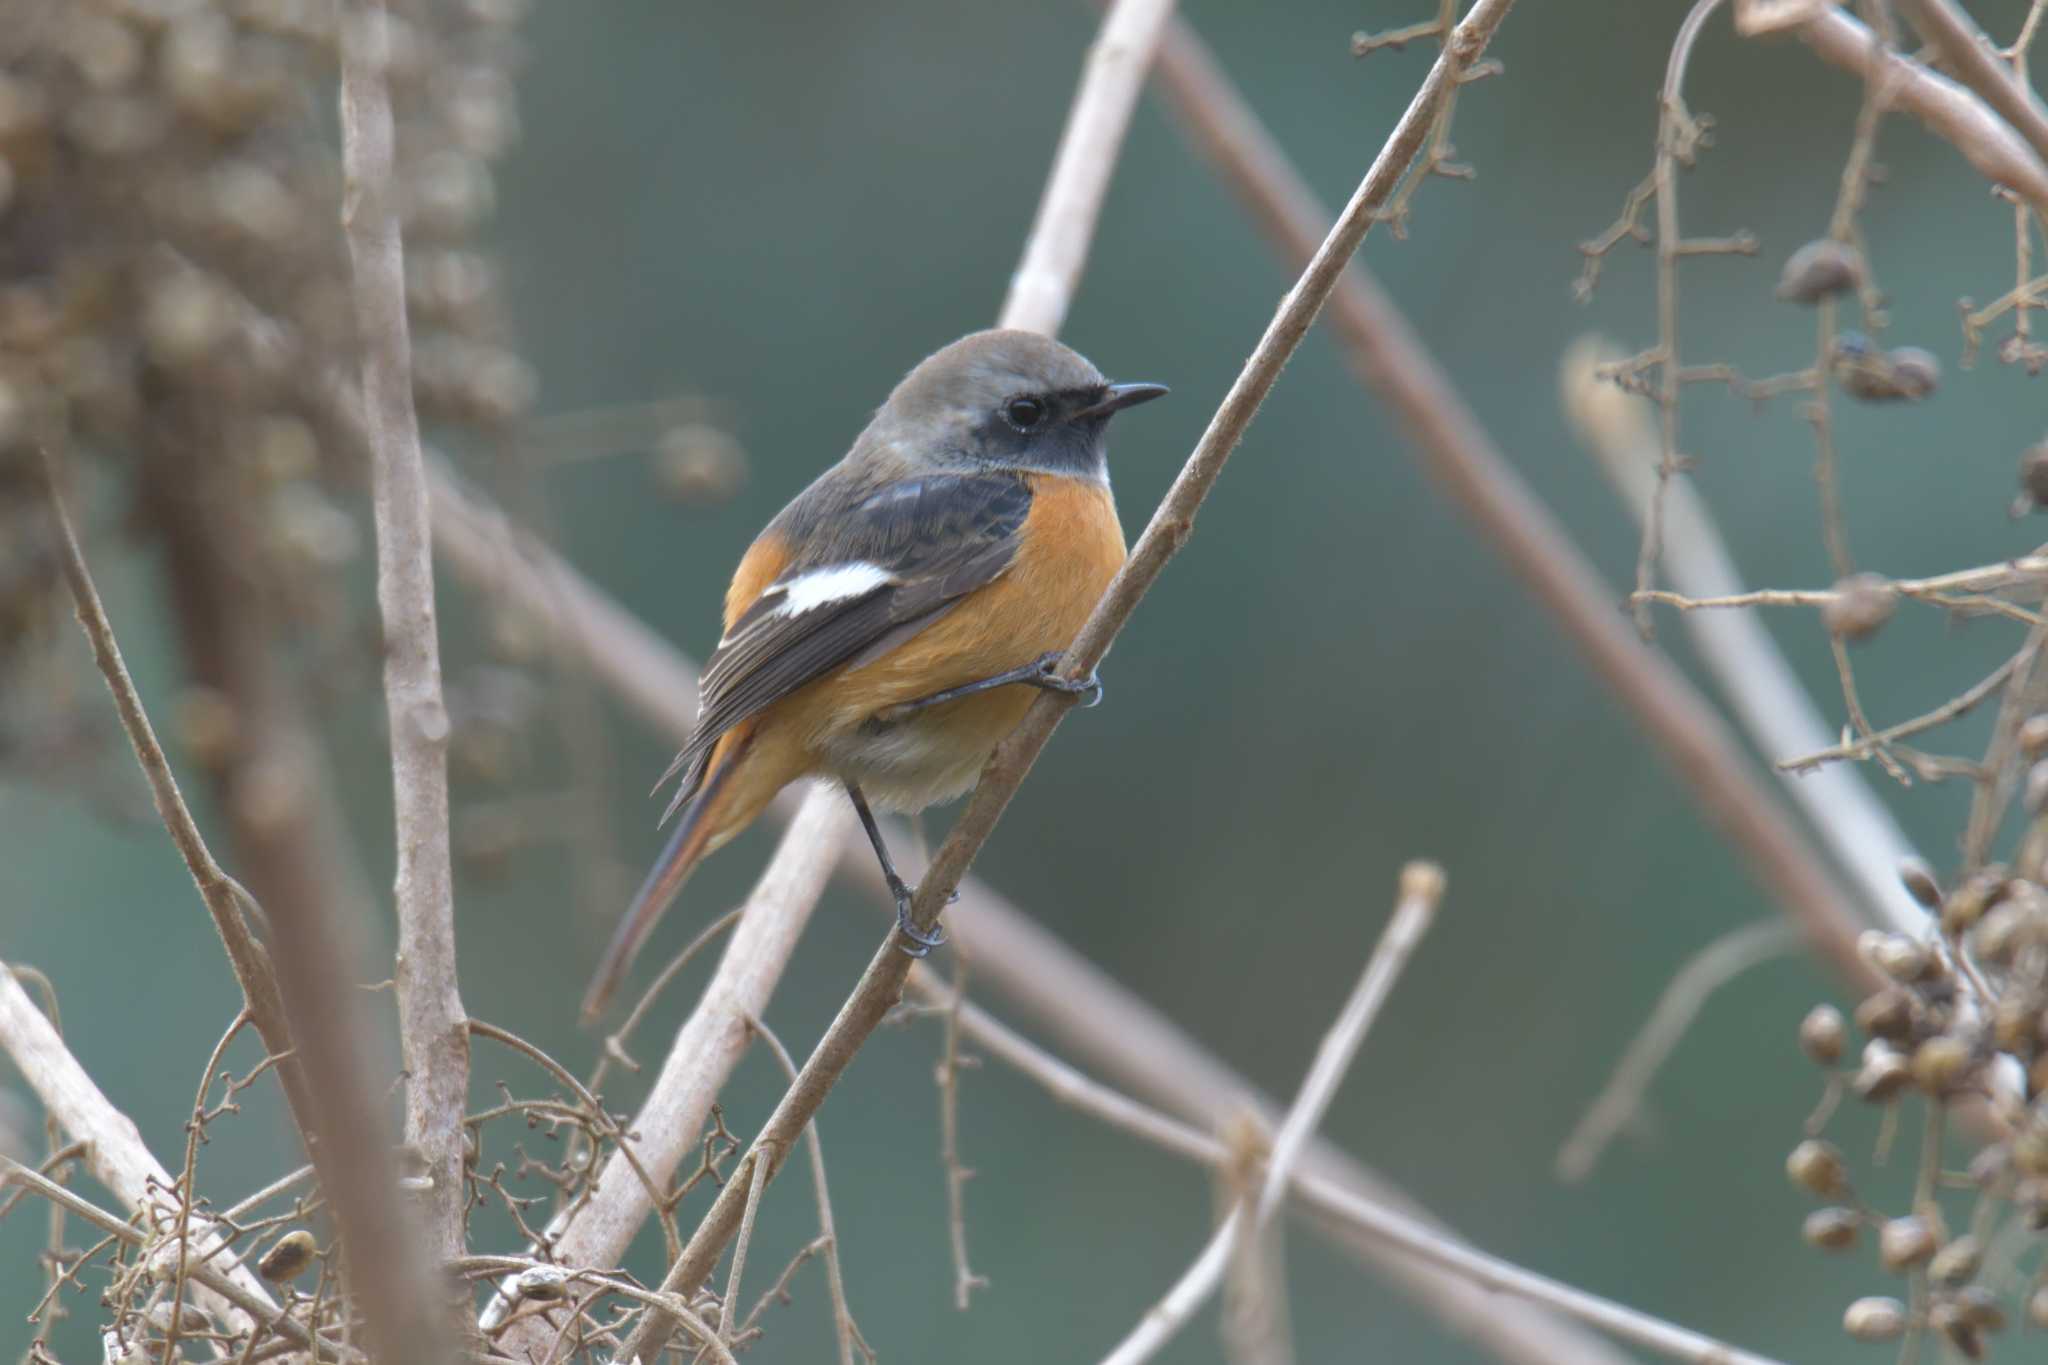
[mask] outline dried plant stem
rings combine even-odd
[[[735,1240],[720,1320],[720,1338],[730,1346],[737,1320],[743,1272],[748,1255],[761,1200],[776,1154],[774,1149],[758,1143],[750,1150],[746,1199]]]
[[[1158,1354],[1215,1292],[1231,1259],[1259,1235],[1278,1208],[1294,1176],[1297,1163],[1384,1002],[1433,921],[1444,891],[1444,873],[1431,863],[1408,863],[1400,875],[1399,899],[1357,985],[1320,1045],[1299,1093],[1276,1133],[1255,1198],[1239,1200],[1190,1269],[1114,1351],[1104,1358],[1104,1365],[1138,1365]]]
[[[1831,64],[1871,80],[1874,65],[1882,68],[1892,108],[1912,113],[1935,134],[1953,145],[1980,174],[2026,200],[2039,213],[2048,214],[2048,166],[2010,125],[1968,89],[1877,43],[1869,29],[1834,4],[1816,6],[1812,16],[1797,24],[1794,31],[1816,54]]]
[[[1779,919],[1748,924],[1726,934],[1695,955],[1669,983],[1646,1022],[1622,1055],[1607,1083],[1563,1145],[1554,1163],[1558,1179],[1576,1184],[1589,1176],[1608,1145],[1642,1113],[1643,1099],[1655,1075],[1689,1029],[1712,994],[1754,966],[1781,956],[1797,945],[1791,926]]]
[[[1949,0],[1898,0],[1911,22],[1951,69],[2043,158],[2048,158],[2048,116],[2029,87],[1999,61],[1998,51],[1969,16]]]
[[[1174,11],[1174,0],[1121,0],[1112,7],[1090,51],[1026,245],[1000,312],[999,326],[1057,335],[1080,278],[1112,171],[1162,28]]]
[[[1326,1228],[1397,1251],[1473,1287],[1473,1312],[1481,1318],[1508,1314],[1515,1299],[1535,1304],[1608,1333],[1620,1340],[1693,1365],[1774,1365],[1778,1363],[1509,1263],[1467,1246],[1415,1216],[1358,1193],[1354,1188],[1308,1168],[1293,1175],[1289,1188],[1293,1201]],[[1221,1171],[1240,1159],[1238,1152],[1211,1134],[1152,1109],[1086,1076],[970,1003],[961,1010],[962,1030],[979,1046],[1046,1089],[1057,1102],[1170,1153]],[[927,1000],[943,1001],[947,989],[925,970],[911,979]],[[1614,1360],[1589,1339],[1575,1355],[1559,1352],[1556,1360]],[[1504,1358],[1519,1358],[1512,1346],[1495,1349]],[[1481,1329],[1483,1320],[1459,1325]]]
[[[402,1287],[370,1308],[372,1319],[417,1297],[418,1278],[405,1281],[404,1255],[408,1240],[399,1232],[395,1182],[356,1044],[350,987],[335,977],[335,965],[345,960],[324,920],[320,901],[289,894],[270,903],[272,929],[281,950],[275,968],[243,920],[242,889],[215,863],[186,806],[129,677],[57,490],[54,469],[45,463],[69,581],[90,639],[163,817],[214,919],[258,1030],[271,1054],[288,1058],[278,1071],[294,1113],[310,1143],[349,1239],[351,1267],[363,1262],[367,1272],[359,1287],[368,1293],[388,1274]],[[304,791],[285,778],[286,790],[272,790],[276,807],[266,819],[285,830],[274,852],[303,833]],[[270,744],[300,755],[275,715],[260,711],[244,720]],[[293,759],[274,753],[267,759],[281,772]],[[287,860],[265,860],[266,869]],[[192,590],[189,573],[180,582]]]
[[[1636,586],[1639,593],[1652,587],[1662,529],[1665,490],[1683,465],[1678,443],[1680,389],[1683,385],[1677,329],[1678,308],[1677,261],[1682,253],[1676,172],[1681,159],[1690,160],[1690,150],[1699,140],[1698,126],[1684,105],[1682,87],[1694,41],[1722,0],[1696,0],[1680,26],[1671,51],[1661,93],[1656,155],[1652,175],[1658,226],[1656,283],[1659,341],[1656,353],[1661,444],[1656,487],[1649,504],[1636,566]],[[1635,604],[1636,626],[1646,640],[1653,634],[1647,606]]]
[[[1703,807],[1815,946],[1855,984],[1875,979],[1855,948],[1864,921],[1778,803],[1756,779],[1736,738],[1689,680],[1665,659],[1645,649],[1613,612],[1611,595],[1583,556],[1507,461],[1392,303],[1362,268],[1345,273],[1328,313],[1335,334],[1362,383],[1398,413],[1419,456],[1542,604],[1549,609],[1596,673],[1632,711]],[[1292,260],[1306,256],[1325,217],[1311,193],[1193,33],[1177,25],[1162,51],[1159,68],[1177,115],[1283,253]]]
[[[383,0],[353,0],[344,7],[363,39],[346,47],[341,86],[342,148],[346,195],[343,216],[354,279],[355,313],[362,351],[363,430],[368,433],[377,555],[377,596],[384,629],[384,683],[391,749],[397,853],[394,891],[398,936],[395,988],[404,1058],[407,1140],[420,1152],[434,1187],[425,1197],[431,1255],[442,1261],[464,1254],[463,1117],[468,1107],[469,1035],[460,993],[456,959],[446,763],[449,721],[442,694],[427,493],[413,395],[403,249],[396,198],[394,126],[380,45],[389,40]]]
[[[943,1012],[941,1054],[934,1073],[939,1098],[940,1162],[946,1184],[948,1217],[948,1237],[954,1272],[954,1299],[957,1310],[967,1311],[973,1290],[987,1285],[987,1278],[972,1272],[966,1230],[965,1185],[975,1173],[960,1160],[958,1129],[959,1071],[968,1063],[959,1050],[958,1004],[964,1000],[969,972],[970,954],[956,946],[952,999]]]
[[[1138,543],[1061,663],[1065,676],[1081,678],[1094,668],[1149,587],[1191,532],[1194,516],[1252,418],[1405,170],[1422,146],[1438,104],[1461,70],[1478,57],[1514,0],[1480,0],[1449,42],[1324,244],[1289,293]],[[996,749],[966,808],[921,881],[909,917],[922,931],[930,929],[1072,700],[1049,693],[1035,702],[1015,732]],[[785,1151],[899,995],[910,963],[891,933],[877,949],[861,979],[756,1142]],[[744,1194],[730,1183],[715,1201],[663,1283],[670,1289],[699,1284],[736,1228]],[[674,1329],[658,1311],[647,1315],[623,1347],[623,1355],[649,1357]]]
[[[269,1052],[282,1056],[293,1051],[291,1034],[270,956],[249,929],[239,896],[245,894],[215,861],[187,805],[129,673],[80,546],[54,461],[46,450],[42,462],[62,567],[78,618],[153,797],[158,814],[191,875],[222,943],[252,1019]],[[303,1070],[295,1058],[277,1068],[287,1101],[302,1134],[312,1132]]]
[[[569,1264],[616,1265],[654,1206],[641,1171],[665,1188],[686,1155],[697,1148],[712,1105],[753,1038],[752,1021],[765,1012],[783,970],[855,825],[851,807],[834,789],[820,785],[807,794],[777,854],[750,895],[711,982],[681,1028],[628,1131],[632,1135],[608,1161],[586,1199],[557,1218],[547,1231],[553,1257]],[[481,1323],[487,1331],[503,1323],[513,1305],[502,1293],[487,1307]],[[511,1325],[507,1346],[528,1343],[524,1323]]]
[[[1769,755],[1806,752],[1828,744],[1835,729],[1823,716],[1766,628],[1749,613],[1686,613],[1683,622],[1700,655],[1759,751]],[[1899,864],[1916,850],[1886,808],[1852,770],[1831,769],[1800,775],[1788,772],[1781,784],[1854,882],[1866,909],[1880,921],[1901,932],[1924,932],[1927,912],[1907,894],[1896,875]],[[1658,438],[1645,403],[1598,377],[1600,348],[1581,343],[1567,353],[1561,378],[1565,406],[1579,434],[1632,514],[1641,517],[1651,495]],[[1662,564],[1665,577],[1686,593],[1715,596],[1742,592],[1736,565],[1696,487],[1681,483],[1668,489]]]
[[[862,1357],[872,1362],[873,1354],[862,1337],[850,1309],[845,1288],[839,1242],[826,1175],[822,1138],[815,1122],[807,1127],[804,1138],[813,1180],[825,1270],[839,1356],[840,1365],[853,1365],[856,1349]],[[750,1026],[762,1039],[791,1083],[795,1082],[799,1069],[778,1036],[759,1017],[749,1020]]]
[[[181,1214],[176,1181],[144,1144],[135,1123],[105,1097],[4,963],[0,963],[0,1044],[47,1113],[71,1137],[86,1144],[84,1160],[95,1179],[130,1209],[142,1216],[143,1232],[153,1237],[160,1229],[177,1227]],[[201,1306],[233,1333],[247,1333],[279,1316],[277,1307],[255,1274],[229,1255],[215,1255],[225,1232],[211,1217],[187,1215],[189,1236],[200,1248],[201,1262],[220,1276],[201,1276]],[[179,1254],[165,1243],[165,1275],[174,1272]],[[9,1179],[26,1183],[17,1162],[8,1162]],[[233,1297],[223,1294],[216,1283],[232,1285]]]

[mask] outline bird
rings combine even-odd
[[[1038,690],[1066,693],[1091,706],[1102,696],[1098,678],[1066,679],[1055,666],[1125,559],[1126,545],[1110,487],[1104,431],[1114,414],[1168,393],[1157,383],[1109,383],[1091,362],[1049,336],[998,328],[969,334],[923,359],[896,386],[845,454],[771,519],[740,560],[724,600],[723,633],[702,671],[697,727],[654,788],[678,781],[662,820],[675,828],[617,927],[582,1004],[585,1022],[598,1018],[647,936],[699,861],[744,831],[787,784],[812,777],[842,785],[874,850],[895,903],[903,951],[920,957],[945,939],[918,929],[909,916],[913,890],[895,870],[874,811],[915,812],[968,792],[995,746],[1018,724]]]

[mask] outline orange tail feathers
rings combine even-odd
[[[581,1004],[581,1020],[587,1027],[601,1014],[646,939],[720,829],[714,816],[722,793],[752,743],[752,730],[728,737],[697,794],[683,811],[666,845],[622,918]]]

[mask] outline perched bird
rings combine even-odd
[[[901,381],[847,453],[772,519],[741,560],[725,598],[724,633],[705,666],[697,730],[661,779],[680,778],[664,819],[681,814],[661,855],[626,912],[583,1003],[586,1020],[600,1012],[647,934],[697,862],[744,830],[785,785],[816,775],[844,784],[895,895],[905,950],[919,956],[942,940],[918,932],[908,915],[912,892],[894,869],[871,808],[910,812],[965,793],[996,745],[1020,722],[1036,688],[1076,693],[1092,705],[1100,683],[1059,678],[1053,668],[1126,556],[1107,475],[1104,428],[1115,413],[1168,392],[1156,383],[1111,384],[1081,355],[1037,333],[998,329],[969,335],[925,359]]]

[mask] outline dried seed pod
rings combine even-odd
[[[1817,1005],[1802,1019],[1799,1029],[1799,1044],[1804,1054],[1819,1065],[1832,1065],[1839,1061],[1844,1051],[1846,1036],[1846,1025],[1841,1012],[1831,1005]]]
[[[1852,1087],[1859,1097],[1869,1102],[1880,1103],[1895,1098],[1911,1079],[1911,1069],[1905,1057],[1895,1049],[1879,1040],[1873,1040],[1864,1051],[1862,1065],[1852,1083]]]
[[[1979,1334],[1969,1322],[1965,1310],[1959,1305],[1949,1300],[1939,1300],[1928,1309],[1927,1324],[1929,1329],[1945,1340],[1967,1359],[1978,1360],[1982,1358],[1984,1348]]]
[[[2009,1144],[2012,1166],[2023,1175],[2031,1177],[2048,1177],[2048,1126],[2039,1120],[2032,1120],[2011,1138]]]
[[[1829,1251],[1840,1251],[1852,1248],[1858,1240],[1861,1223],[1859,1216],[1852,1210],[1840,1207],[1827,1207],[1808,1214],[1802,1225],[1802,1237],[1810,1246]]]
[[[1841,1153],[1833,1144],[1817,1139],[1807,1139],[1798,1144],[1787,1157],[1786,1170],[1793,1182],[1813,1193],[1826,1197],[1842,1193],[1847,1187],[1847,1169]]]
[[[263,1255],[257,1264],[258,1273],[267,1281],[279,1283],[296,1278],[312,1264],[317,1254],[317,1248],[312,1234],[304,1229],[296,1229],[280,1237]]]
[[[1861,1001],[1855,1010],[1855,1022],[1862,1032],[1873,1038],[1896,1042],[1904,1041],[1912,1035],[1914,1017],[1913,1001],[1906,992],[1894,987],[1886,987]]]
[[[1937,1097],[1950,1093],[1966,1078],[1972,1068],[1972,1052],[1967,1044],[1952,1035],[1943,1034],[1925,1040],[1914,1051],[1911,1064],[1915,1081],[1923,1090]]]
[[[1831,238],[1824,238],[1809,242],[1794,252],[1785,262],[1776,291],[1779,300],[1815,305],[1822,300],[1857,288],[1863,277],[1863,261],[1859,252],[1850,244]]]
[[[1859,944],[1867,960],[1881,972],[1895,981],[1908,984],[1919,981],[1931,974],[1938,965],[1938,960],[1927,947],[1902,934],[1872,931]]]
[[[1886,1221],[1880,1227],[1878,1237],[1878,1255],[1881,1266],[1888,1271],[1899,1273],[1926,1264],[1934,1254],[1938,1244],[1937,1234],[1927,1219],[1917,1215],[1907,1215]]]
[[[1860,641],[1873,635],[1893,617],[1897,604],[1897,593],[1888,580],[1877,574],[1859,573],[1842,579],[1835,584],[1833,597],[1822,607],[1822,622],[1830,633],[1846,641]]]
[[[2039,1328],[2048,1328],[2048,1285],[2043,1285],[2035,1288],[2028,1296],[2025,1306],[2025,1315],[2028,1325]]]
[[[1929,1263],[1929,1273],[1936,1282],[1952,1287],[1962,1285],[1974,1278],[1982,1263],[1982,1247],[1974,1236],[1964,1235],[1951,1240],[1938,1251]]]
[[[519,1273],[512,1282],[513,1298],[535,1302],[552,1302],[565,1298],[569,1292],[567,1273],[558,1266],[532,1266]]]
[[[1897,872],[1902,884],[1912,897],[1925,908],[1934,909],[1940,904],[1941,891],[1932,871],[1925,862],[1913,857],[1901,861]]]
[[[1961,1310],[1968,1325],[1979,1331],[1996,1333],[2005,1330],[2009,1322],[2004,1306],[1992,1291],[1980,1286],[1970,1286],[1956,1290],[1953,1300]]]
[[[1935,390],[1940,380],[1940,362],[1929,352],[1919,347],[1901,347],[1888,351],[1882,350],[1860,333],[1846,332],[1836,342],[1833,367],[1835,379],[1847,394],[1865,401],[1920,400]]]
[[[2048,504],[2048,440],[2028,448],[2019,461],[2019,475],[2020,491],[2012,507],[2014,516],[2024,515]]]
[[[1859,1299],[1850,1304],[1844,1315],[1844,1330],[1852,1339],[1863,1342],[1877,1342],[1895,1340],[1904,1333],[1909,1320],[1905,1305],[1897,1299],[1873,1296]]]
[[[1941,910],[1942,926],[1945,932],[1954,935],[1961,934],[1976,925],[1986,912],[2007,894],[2008,874],[2003,867],[1993,866],[1981,870],[1967,879],[1945,898]]]

